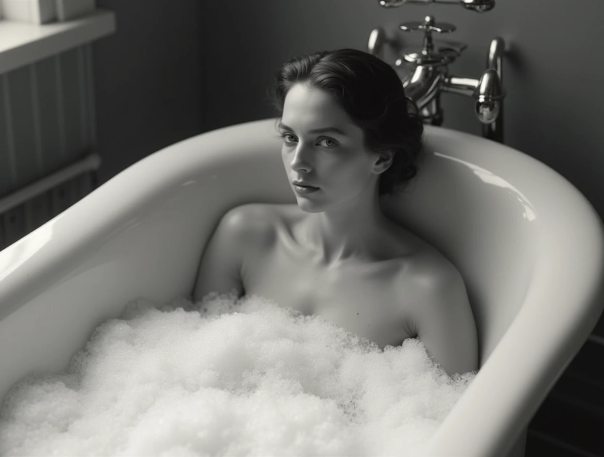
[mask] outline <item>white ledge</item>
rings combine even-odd
[[[111,11],[99,9],[87,16],[65,22],[58,22],[40,25],[14,21],[0,20],[0,74],[62,52],[66,50],[110,34],[115,31],[115,14]]]

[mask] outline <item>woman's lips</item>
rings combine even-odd
[[[311,186],[305,183],[299,182],[293,182],[293,187],[296,192],[300,194],[308,194],[313,193],[319,190],[319,188],[314,186]]]

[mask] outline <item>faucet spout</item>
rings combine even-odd
[[[504,97],[504,95],[497,72],[493,69],[488,69],[482,76],[474,94],[476,101],[475,109],[477,116],[481,123],[486,124],[490,124],[496,121],[501,111],[501,102]]]
[[[422,109],[429,105],[437,95],[443,79],[443,73],[433,66],[425,65],[418,65],[409,78],[403,79],[403,85],[406,95],[413,100],[419,109]]]

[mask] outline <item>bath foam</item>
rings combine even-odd
[[[26,380],[12,389],[0,413],[0,455],[5,456],[205,456],[370,456],[415,455],[427,441],[474,377],[473,372],[451,378],[431,361],[420,341],[410,338],[399,347],[378,348],[375,344],[357,337],[317,316],[302,316],[256,296],[243,299],[214,295],[195,305],[183,299],[161,308],[143,300],[128,305],[122,318],[108,321],[97,328],[84,349],[76,355],[65,374]]]

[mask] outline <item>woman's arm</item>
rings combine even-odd
[[[240,207],[229,210],[220,220],[205,248],[200,263],[196,284],[194,289],[193,298],[196,303],[210,292],[225,293],[235,293],[238,297],[244,295],[244,290],[241,278],[242,255],[244,251],[245,225]]]
[[[478,345],[476,325],[463,280],[458,271],[453,266],[446,266],[430,273],[429,279],[424,278],[421,297],[417,296],[414,320],[418,337],[423,342],[429,355],[450,375],[457,373],[461,374],[478,369]]]
[[[258,260],[269,248],[274,239],[274,229],[277,219],[271,205],[265,204],[252,203],[239,206],[227,211],[221,219],[206,247],[202,256],[192,299],[197,302],[210,292],[225,293],[235,293],[239,298],[246,293],[244,280],[246,264],[252,269],[256,264]]]

